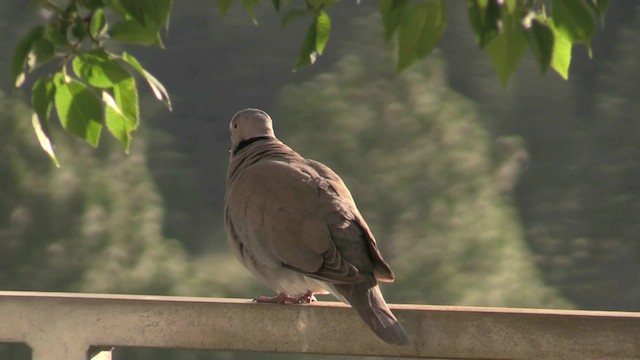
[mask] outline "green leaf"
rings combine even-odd
[[[28,56],[35,41],[39,39],[43,36],[44,28],[43,26],[37,26],[24,36],[17,45],[14,52],[11,69],[12,84],[17,88],[21,86],[25,79],[25,66]]]
[[[308,66],[312,64],[316,61],[317,56],[316,45],[316,30],[317,28],[314,21],[309,27],[306,34],[301,48],[298,57],[294,70],[294,72],[304,67]]]
[[[255,4],[259,1],[255,0],[242,0],[243,5],[245,9],[250,16],[255,26],[256,25],[259,24],[258,23],[255,11]]]
[[[565,33],[558,30],[555,26],[554,22],[550,18],[548,24],[554,35],[554,44],[551,62],[551,66],[563,79],[567,80],[569,76],[568,72],[570,67],[571,59],[572,44],[570,40],[565,37]]]
[[[55,96],[55,104],[57,112],[63,128],[75,135],[83,139],[92,146],[97,147],[102,127],[102,106],[100,102],[81,82],[72,79],[68,82],[65,81],[65,76],[61,73],[57,73],[54,77],[54,81],[56,89]]]
[[[329,39],[331,28],[331,22],[330,18],[326,12],[322,10],[315,12],[316,16],[308,29],[301,47],[295,67],[294,72],[315,62],[318,56],[322,54]],[[308,11],[304,11],[305,15],[309,13]],[[321,7],[324,5],[317,5]]]
[[[501,33],[488,43],[485,49],[489,55],[491,61],[500,79],[503,86],[506,86],[510,77],[517,67],[526,48],[526,38],[520,21],[521,17],[517,14],[511,15],[503,13],[503,28]]]
[[[148,83],[154,94],[157,99],[162,101],[171,112],[172,108],[170,98],[168,93],[165,88],[160,81],[159,81],[151,74],[144,69],[135,57],[123,51],[122,59],[142,75]]]
[[[50,138],[49,134],[48,125],[48,121],[40,119],[36,113],[32,113],[32,125],[36,134],[38,140],[42,148],[49,156],[57,167],[61,167],[54,151],[53,144]]]
[[[80,78],[93,86],[100,88],[105,88],[112,87],[116,84],[124,80],[131,79],[131,75],[117,62],[109,57],[101,48],[84,54],[80,54],[75,57],[72,63],[75,74]]]
[[[117,0],[122,9],[124,9],[129,16],[140,24],[144,28],[159,30],[161,26],[168,23],[173,2],[173,0]]]
[[[518,8],[517,0],[501,0],[499,2],[504,3],[502,4],[506,5],[506,9],[509,14],[514,14],[515,10],[519,9]]]
[[[539,65],[541,73],[544,73],[548,68],[551,62],[554,44],[554,35],[549,26],[536,19],[532,19],[526,32],[527,39],[529,46],[532,50],[535,57]]]
[[[223,16],[227,14],[226,13],[228,10],[232,2],[232,0],[217,0],[216,2],[219,10]]]
[[[34,84],[32,88],[31,103],[36,115],[43,121],[48,120],[52,107],[53,108],[56,89],[52,80],[48,80],[40,77]]]
[[[413,7],[402,20],[399,27],[398,70],[402,70],[424,57],[433,49],[442,35],[446,26],[445,7],[445,0],[439,0],[426,3],[419,5]]]
[[[110,32],[110,37],[114,40],[130,43],[148,46],[153,45],[158,45],[162,47],[159,37],[159,28],[152,28],[144,27],[137,22],[132,20],[124,20],[114,24]]]
[[[44,38],[40,38],[35,40],[29,53],[27,63],[29,71],[33,71],[36,67],[54,58],[55,56],[55,48],[53,44],[48,39]]]
[[[104,11],[101,9],[97,9],[91,16],[90,28],[90,32],[91,36],[95,39],[102,35],[106,29],[106,20],[104,15]]]
[[[479,46],[482,48],[499,33],[500,13],[500,6],[497,0],[470,0],[468,10],[469,20],[476,35]]]
[[[385,41],[388,42],[391,38],[395,32],[399,25],[403,17],[408,5],[408,0],[382,0],[380,4],[380,12],[384,29],[385,37]]]
[[[272,4],[273,6],[276,11],[277,12],[281,11],[280,10],[281,3],[280,0],[272,0]]]
[[[132,120],[137,124],[139,120],[139,113],[138,94],[135,79],[132,77],[120,82],[113,87],[115,102],[122,111],[122,113]]]
[[[102,99],[105,104],[105,122],[109,131],[123,146],[126,153],[129,153],[129,149],[131,141],[131,133],[138,125],[139,122],[126,115],[117,102],[107,91],[103,91],[102,95]]]
[[[31,101],[34,112],[32,116],[32,124],[39,142],[44,151],[46,152],[58,167],[60,166],[53,149],[53,144],[51,140],[49,124],[49,115],[54,104],[55,90],[55,86],[52,80],[48,80],[41,78],[34,83],[32,88]]]
[[[124,149],[127,154],[129,153],[130,146],[132,138],[131,134],[131,130],[134,126],[133,122],[125,116],[110,106],[105,107],[105,122],[110,133],[120,142]]]
[[[106,91],[103,92],[103,102],[107,105],[105,108],[105,122],[109,131],[123,146],[126,153],[128,153],[130,144],[132,138],[131,133],[138,127],[139,121],[138,92],[136,88],[135,79],[131,79],[118,83],[113,89],[113,97]]]
[[[44,36],[51,41],[54,46],[59,48],[66,47],[70,46],[65,30],[60,27],[58,23],[55,25],[46,25],[44,32]]]
[[[80,41],[82,41],[88,34],[88,32],[85,23],[82,18],[81,19],[78,15],[77,17],[75,17],[74,23],[71,28],[71,33],[74,37]]]
[[[127,13],[127,11],[122,5],[120,0],[105,0],[105,5],[123,18],[126,19],[130,19],[131,17],[132,16]]]
[[[117,12],[122,13],[125,20],[117,23],[113,26],[110,35],[114,40],[143,45],[156,45],[162,48],[164,47],[162,41],[160,32],[162,25],[166,24],[168,28],[171,7],[172,9],[173,0],[110,0],[110,6]]]
[[[323,52],[329,39],[331,28],[331,21],[329,15],[324,11],[320,11],[317,16],[315,21],[316,27],[316,39],[315,43],[317,53],[321,56]]]
[[[595,30],[594,15],[588,4],[588,0],[551,0],[551,9],[553,21],[557,29],[568,39],[573,43],[578,42],[583,43],[589,47],[592,36]]]

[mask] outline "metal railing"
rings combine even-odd
[[[203,349],[226,351],[253,351],[453,359],[535,359],[539,360],[586,359],[604,360],[625,359],[640,359],[640,313],[439,306],[411,305],[391,305],[392,309],[409,333],[412,341],[409,346],[392,346],[377,339],[350,307],[334,302],[320,302],[308,305],[292,305],[254,304],[251,300],[96,294],[19,292],[0,292],[0,342],[23,342],[30,346],[34,360],[86,360],[89,346],[110,345],[119,346]],[[109,352],[101,352],[102,359],[109,359]]]

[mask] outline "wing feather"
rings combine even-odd
[[[244,250],[252,255],[254,260],[266,266],[274,267],[283,266],[312,277],[336,283],[348,284],[363,281],[357,268],[342,257],[332,238],[332,232],[327,225],[324,212],[326,207],[322,205],[323,193],[319,188],[317,172],[303,162],[296,164],[279,161],[268,160],[255,163],[245,169],[233,182],[228,189],[227,210],[228,222],[233,230],[244,257]]]

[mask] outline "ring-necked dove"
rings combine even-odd
[[[234,114],[230,124],[231,138],[230,161],[228,168],[224,212],[227,236],[235,255],[254,275],[279,294],[274,297],[258,297],[257,302],[282,302],[300,303],[314,301],[314,294],[330,294],[353,307],[369,327],[383,340],[389,343],[401,345],[410,343],[406,332],[386,304],[377,282],[393,282],[393,272],[381,256],[372,233],[358,210],[348,189],[339,176],[322,163],[304,158],[275,137],[271,119],[267,113],[256,109],[246,109]]]

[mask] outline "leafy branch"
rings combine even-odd
[[[51,137],[50,124],[51,110],[55,108],[62,127],[68,132],[81,138],[94,147],[98,146],[101,133],[104,125],[128,152],[131,140],[131,133],[138,127],[140,119],[136,81],[131,73],[136,72],[146,80],[157,98],[171,110],[171,105],[168,93],[159,81],[142,67],[134,57],[124,52],[117,54],[110,52],[105,44],[110,40],[146,45],[162,46],[160,34],[162,26],[168,22],[172,0],[75,0],[62,7],[51,0],[44,0],[38,5],[49,14],[45,24],[34,27],[19,43],[15,51],[11,70],[12,80],[16,88],[24,84],[27,74],[48,63],[57,61],[58,65],[34,82],[31,89],[31,99],[33,111],[32,123],[41,145],[58,166]],[[108,22],[106,13],[115,20]]]
[[[44,24],[36,26],[25,35],[16,47],[11,68],[11,78],[16,89],[23,86],[27,75],[43,65],[58,62],[34,81],[30,92],[33,110],[32,123],[41,145],[58,166],[50,129],[51,112],[54,107],[62,126],[66,131],[83,139],[97,148],[104,124],[112,136],[117,139],[128,153],[132,137],[140,122],[136,74],[147,82],[157,99],[171,111],[170,98],[162,83],[146,70],[135,57],[125,52],[115,53],[109,50],[109,44],[120,42],[146,46],[164,47],[161,34],[168,26],[173,0],[67,0],[63,6],[53,0],[41,0],[36,4],[47,15]],[[573,44],[582,44],[591,52],[590,41],[598,25],[603,19],[610,0],[468,0],[468,16],[479,46],[487,53],[504,87],[520,62],[526,48],[530,49],[543,74],[550,67],[567,80]],[[446,27],[446,0],[381,0],[379,6],[385,41],[397,43],[397,69],[401,71],[427,56],[438,43]],[[272,8],[282,16],[281,23],[283,27],[300,18],[311,19],[294,66],[294,71],[313,64],[323,53],[328,43],[331,31],[330,9],[336,5],[336,0],[307,0],[303,2],[272,0]],[[255,9],[260,0],[242,0],[242,5],[254,23],[258,23]],[[232,4],[233,0],[215,0],[219,11],[224,15]]]

